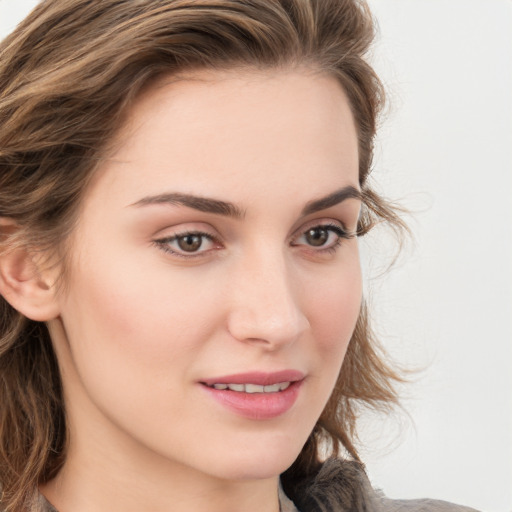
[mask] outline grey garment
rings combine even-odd
[[[279,487],[279,496],[280,512],[299,512],[292,501],[287,497],[283,490],[281,484]]]
[[[474,509],[456,505],[447,502],[427,499],[415,500],[395,500],[386,498],[381,496],[377,498],[371,507],[367,507],[367,512],[478,512]],[[32,512],[59,512],[40,494],[34,505]],[[295,506],[293,502],[288,498],[280,488],[279,496],[280,502],[280,512],[300,512]],[[339,512],[352,512],[346,509],[343,511],[340,508]]]
[[[364,512],[478,512],[476,509],[458,505],[444,501],[427,499],[411,500],[397,500],[387,498],[379,492],[372,489],[368,496],[368,500],[363,506]],[[300,512],[294,504],[284,493],[280,488],[280,512]],[[342,507],[344,508],[329,509],[329,512],[352,512],[357,509]]]
[[[478,512],[474,509],[457,505],[443,501],[427,499],[411,500],[398,500],[387,498],[381,491],[373,489],[365,472],[363,465],[355,461],[349,461],[336,458],[330,458],[322,464],[317,472],[298,484],[292,496],[296,503],[287,504],[286,512],[448,512]]]
[[[381,493],[372,489],[373,496],[369,503],[367,510],[373,512],[479,512],[474,509],[440,500],[426,499],[413,499],[409,500],[393,499],[387,498]]]
[[[37,493],[32,503],[32,508],[31,506],[30,512],[58,512],[46,499],[41,493]]]
[[[280,512],[479,512],[474,509],[457,505],[443,501],[427,499],[411,500],[398,500],[387,498],[380,491],[373,489],[361,465],[353,462],[331,459],[325,462],[318,474],[311,482],[306,484],[307,489],[311,494],[312,499],[307,506],[300,511],[284,492],[280,485],[279,490]],[[43,494],[38,493],[35,498],[30,512],[59,512],[44,498]]]
[[[366,506],[366,512],[479,512],[472,508],[466,507],[443,501],[427,499],[415,500],[396,500],[384,498],[380,503],[374,503],[372,507]],[[300,512],[290,500],[286,498],[288,503],[281,506],[281,512]],[[335,512],[353,512],[348,509],[339,509]]]
[[[458,505],[444,501],[427,499],[411,500],[398,500],[383,498],[380,505],[380,508],[376,509],[376,512],[478,512],[477,510],[469,507]]]

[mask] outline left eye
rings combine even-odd
[[[305,245],[316,248],[327,249],[333,248],[340,244],[340,238],[350,238],[347,232],[339,226],[335,225],[320,225],[318,226],[314,226],[309,228],[298,237],[294,243],[294,245]]]
[[[205,252],[213,248],[215,244],[212,236],[206,233],[196,232],[189,232],[181,234],[177,234],[173,236],[154,241],[165,250],[174,254],[184,256],[198,254]]]

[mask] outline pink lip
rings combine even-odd
[[[200,383],[209,396],[222,405],[237,414],[250,419],[263,420],[275,418],[285,413],[294,405],[305,377],[302,372],[294,370],[285,370],[271,373],[261,372],[254,372],[218,377],[204,380]],[[218,390],[208,386],[215,384],[245,384],[270,385],[284,382],[292,382],[286,390],[273,393],[249,393],[226,390]]]
[[[211,378],[200,381],[209,386],[216,384],[245,384],[268,385],[284,382],[292,382],[299,381],[304,379],[304,374],[297,370],[284,370],[276,372],[250,372]]]

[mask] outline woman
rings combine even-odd
[[[357,239],[381,220],[400,230],[403,226],[391,207],[367,185],[376,121],[383,97],[380,83],[364,58],[372,38],[372,19],[365,4],[352,1],[53,0],[42,2],[0,47],[0,229],[1,350],[0,477],[4,510],[70,511],[135,510],[255,511],[302,510],[464,510],[441,502],[402,502],[385,499],[371,488],[355,448],[355,422],[362,405],[386,410],[398,400],[392,384],[401,378],[384,362],[367,325],[362,295]]]

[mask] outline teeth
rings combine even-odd
[[[247,384],[242,387],[246,388],[243,390],[247,393],[263,393],[264,391],[264,386],[261,385]],[[232,389],[231,387],[230,385],[230,389]]]
[[[227,384],[223,383],[213,384],[211,387],[218,390],[224,390],[228,389],[232,391],[250,393],[273,393],[283,391],[289,387],[291,383],[289,382],[284,382],[271,385],[265,385],[267,386],[252,384]]]

